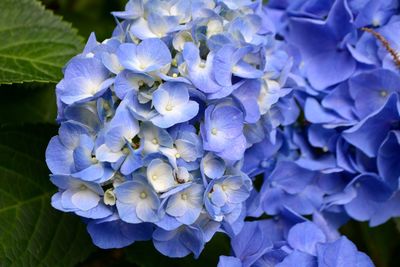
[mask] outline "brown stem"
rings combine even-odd
[[[360,29],[371,34],[382,43],[382,44],[385,48],[391,55],[394,61],[398,68],[400,68],[400,58],[398,53],[391,47],[389,42],[388,41],[384,36],[370,28],[364,27]]]

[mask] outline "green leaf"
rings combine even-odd
[[[198,259],[194,259],[192,254],[184,258],[178,259],[169,258],[156,251],[152,242],[138,242],[134,244],[126,249],[126,259],[140,267],[188,267],[186,266],[194,267],[217,266],[220,255],[229,255],[230,247],[229,240],[227,236],[221,233],[217,233],[209,243],[207,243],[204,250]]]
[[[60,80],[62,76],[61,69],[69,59],[80,51],[82,42],[70,25],[62,21],[60,17],[54,15],[35,0],[0,0],[0,84],[8,83],[29,82],[35,81],[40,82],[56,82]]]
[[[32,83],[25,83],[27,84],[0,85],[0,124],[25,123],[54,123],[56,118],[57,111],[54,84]]]
[[[44,152],[49,138],[56,133],[55,127],[44,125],[31,126],[0,127],[0,255],[0,265],[21,267],[28,266],[61,266],[72,266],[86,257],[94,248],[87,234],[83,223],[75,216],[59,212],[53,209],[50,204],[50,198],[56,188],[49,182],[48,171],[45,163]]]

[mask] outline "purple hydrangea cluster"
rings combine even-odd
[[[316,214],[313,217],[313,222],[306,219],[291,211],[287,210],[279,216],[273,219],[247,222],[240,233],[231,239],[232,252],[233,256],[220,256],[218,267],[242,267],[246,266],[261,267],[267,267],[271,266],[282,267],[293,267],[297,266],[306,267],[339,267],[352,266],[373,267],[374,265],[367,255],[358,251],[354,244],[345,237],[339,235],[337,231],[329,226],[323,217]]]
[[[46,152],[47,163],[52,173],[51,180],[60,190],[52,198],[52,207],[65,212],[72,212],[84,218],[94,243],[101,248],[117,248],[127,246],[135,241],[152,239],[157,250],[171,257],[182,257],[192,253],[197,257],[217,230],[233,236],[241,232],[246,214],[246,202],[252,190],[252,180],[242,168],[244,155],[255,143],[279,144],[277,133],[279,126],[293,123],[299,112],[294,103],[288,78],[293,62],[283,48],[283,43],[276,40],[265,15],[261,1],[220,1],[208,0],[153,1],[130,0],[123,12],[112,12],[118,22],[112,37],[100,44],[92,34],[83,52],[72,59],[64,69],[64,78],[57,86],[59,134],[51,139]],[[267,161],[260,164],[267,167]]]
[[[52,205],[57,209],[83,217],[94,243],[101,248],[119,248],[141,240],[152,240],[157,250],[170,257],[184,257],[192,252],[196,258],[216,232],[223,232],[231,238],[231,255],[220,257],[219,267],[277,266],[284,267],[373,266],[371,260],[337,230],[349,220],[368,221],[371,227],[400,216],[400,54],[400,3],[396,0],[296,0],[292,1],[270,0],[266,6],[261,0],[130,0],[123,12],[113,12],[117,25],[111,38],[99,44],[92,33],[83,52],[71,60],[64,69],[64,78],[57,86],[59,134],[51,140],[46,153],[47,163],[52,173],[51,180],[60,190],[52,197]]]
[[[248,203],[248,216],[259,217],[264,213],[283,223],[277,229],[270,225],[278,223],[273,221],[246,222],[242,233],[232,238],[232,257],[221,257],[219,266],[374,266],[365,254],[360,254],[349,240],[338,235],[336,230],[350,219],[368,221],[372,228],[400,215],[400,193],[399,189],[400,167],[400,98],[400,42],[400,5],[398,1],[350,0],[316,1],[309,0],[287,1],[277,1],[271,0],[264,10],[274,26],[275,37],[285,43],[287,51],[294,59],[294,65],[289,76],[294,82],[294,98],[303,112],[294,124],[279,128],[275,144],[266,142],[253,145],[245,154],[243,170],[250,175],[262,174],[264,178],[261,189],[252,191]],[[245,248],[240,246],[252,232],[252,227],[259,228],[256,232],[269,231],[265,240]],[[267,158],[274,164],[267,170],[262,170],[259,160]],[[304,216],[312,216],[312,221],[306,223]]]
[[[300,1],[271,1],[265,10],[274,21],[275,28],[280,38],[285,40],[295,60],[292,78],[296,80],[295,97],[304,112],[296,123],[284,129],[283,138],[287,143],[287,152],[290,156],[277,163],[273,171],[265,174],[265,181],[260,192],[260,205],[267,214],[275,215],[285,208],[289,208],[301,215],[310,215],[317,211],[330,218],[333,225],[340,226],[350,218],[360,221],[368,221],[371,226],[382,224],[391,218],[400,216],[400,193],[399,189],[400,165],[399,149],[400,145],[400,72],[399,55],[394,51],[400,51],[400,3],[394,0],[374,1],[337,0],[333,1]]]

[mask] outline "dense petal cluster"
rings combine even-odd
[[[264,213],[281,218],[289,211],[297,216],[312,215],[319,218],[315,222],[323,233],[310,223],[288,228],[278,240],[285,240],[284,253],[273,251],[278,247],[269,241],[248,253],[251,263],[232,245],[235,258],[221,258],[221,266],[305,266],[374,266],[367,257],[356,253],[356,249],[343,237],[328,238],[325,228],[328,224],[332,229],[337,229],[350,219],[369,222],[370,226],[382,224],[391,218],[400,216],[399,167],[400,159],[398,155],[400,140],[400,93],[400,69],[398,36],[400,7],[398,1],[348,0],[322,1],[301,0],[297,1],[270,1],[264,12],[272,18],[278,36],[290,47],[290,53],[295,58],[291,76],[295,83],[295,99],[303,111],[302,116],[292,125],[281,128],[274,143],[265,142],[253,145],[245,154],[243,170],[250,175],[263,174],[265,178],[260,189],[252,192],[248,202],[248,216],[257,217]],[[341,255],[340,248],[345,248],[342,253],[350,253],[345,256]],[[293,216],[284,222],[289,224]],[[347,263],[344,257],[350,258]],[[263,263],[256,262],[253,257]],[[265,169],[260,168],[261,162]]]
[[[255,266],[259,267],[266,266],[289,267],[297,266],[306,267],[351,266],[373,267],[374,265],[367,255],[358,251],[355,245],[345,237],[340,235],[333,229],[327,225],[320,215],[314,216],[314,222],[309,221],[290,211],[286,210],[279,218],[249,222],[245,222],[245,226],[242,231],[231,240],[232,250],[233,256],[221,256],[218,267],[240,267]]]
[[[262,1],[184,0],[159,1],[129,0],[125,11],[113,13],[118,23],[111,38],[99,43],[92,33],[83,52],[72,59],[64,69],[64,77],[57,87],[59,134],[51,139],[46,152],[47,163],[52,173],[51,180],[60,190],[52,197],[52,205],[61,211],[72,212],[84,218],[88,225],[88,230],[95,244],[102,248],[113,248],[127,246],[135,241],[152,239],[156,248],[163,254],[173,257],[182,257],[192,253],[197,257],[217,230],[233,235],[241,231],[247,208],[245,203],[252,190],[251,174],[242,170],[244,154],[265,144],[275,147],[281,146],[282,142],[278,127],[294,122],[300,112],[293,103],[290,75],[293,60],[287,53],[283,43],[275,39],[275,32],[263,9]]]
[[[392,0],[378,1],[366,0],[362,1],[342,0],[320,2],[303,0],[295,3],[284,4],[279,1],[270,1],[266,12],[276,14],[274,23],[281,26],[277,31],[292,49],[296,67],[293,75],[297,81],[296,98],[304,111],[304,118],[285,130],[285,139],[290,145],[290,162],[280,162],[272,172],[266,176],[266,180],[260,192],[261,205],[266,213],[273,215],[278,214],[283,208],[288,207],[303,215],[310,214],[317,211],[345,222],[349,217],[361,221],[368,221],[372,227],[381,224],[392,218],[400,216],[399,167],[400,123],[399,110],[400,74],[399,55],[393,52],[400,49],[398,39],[400,6],[398,2]]]
[[[397,0],[338,0],[324,1],[304,0],[286,1],[270,0],[266,6],[259,0],[130,0],[122,12],[112,12],[118,24],[111,38],[101,43],[92,35],[82,53],[71,60],[64,70],[64,78],[57,86],[59,134],[51,139],[46,153],[47,163],[52,173],[51,180],[60,190],[52,198],[54,208],[83,217],[94,243],[103,248],[123,247],[140,240],[152,240],[157,250],[171,257],[183,257],[191,253],[197,257],[216,231],[223,232],[231,238],[232,256],[221,256],[219,266],[245,267],[250,266],[373,266],[371,260],[336,230],[350,219],[367,222],[373,227],[400,215],[400,54],[400,5]],[[274,219],[256,220],[266,214]]]

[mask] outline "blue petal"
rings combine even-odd
[[[128,246],[136,241],[140,241],[149,240],[152,234],[153,228],[150,224],[141,224],[135,225],[126,223],[118,219],[114,219],[116,220],[102,222],[92,221],[88,224],[87,229],[91,237],[94,244],[103,249],[120,248]]]
[[[295,250],[295,251],[288,255],[283,261],[276,265],[276,267],[292,267],[296,266],[309,267],[317,267],[317,258],[305,253]]]
[[[52,173],[57,174],[71,174],[74,170],[74,166],[73,151],[68,149],[60,142],[60,138],[58,136],[54,136],[50,141],[46,150],[46,162],[48,166]]]
[[[305,187],[309,185],[315,176],[315,173],[306,169],[300,167],[296,164],[292,162],[287,161],[283,161],[278,163],[272,174],[270,176],[270,180],[275,186],[279,186],[287,192],[291,194],[295,194],[299,193],[305,189]]]
[[[125,7],[125,11],[113,12],[111,12],[112,15],[119,18],[124,19],[136,19],[142,16],[143,14],[143,1],[141,0],[129,0]]]
[[[400,154],[398,153],[400,150],[400,131],[393,131],[389,133],[389,134],[378,151],[377,160],[378,169],[381,176],[391,187],[394,191],[399,187],[400,168]]]
[[[347,213],[352,217],[360,221],[369,220],[371,216],[375,213],[378,207],[379,202],[383,202],[389,199],[392,194],[392,190],[377,176],[373,174],[361,174],[352,181],[348,186],[354,186],[357,193],[357,196],[350,202],[344,206]]]
[[[89,210],[95,207],[99,204],[100,198],[100,196],[95,192],[87,188],[88,189],[78,191],[73,194],[72,193],[71,202],[79,209],[85,211]]]
[[[389,98],[384,106],[380,109],[374,113],[367,117],[356,125],[349,129],[343,132],[343,136],[347,141],[355,146],[365,153],[368,157],[375,157],[377,153],[380,146],[393,126],[393,121],[398,121],[400,118],[397,108],[398,97],[393,93]],[[375,130],[379,128],[379,131]]]
[[[154,245],[158,251],[167,256],[172,257],[180,257],[178,258],[184,257],[191,253],[191,246],[192,246],[198,243],[198,236],[193,236],[192,239],[190,234],[185,234],[184,239],[183,237],[181,241],[181,235],[188,230],[179,228],[173,231],[166,231],[160,228],[159,228],[154,231],[153,238]],[[189,242],[193,244],[191,245],[185,246]]]
[[[217,267],[241,267],[243,266],[241,261],[240,260],[240,259],[233,257],[224,256],[220,256],[219,261]]]
[[[400,76],[392,71],[382,69],[378,69],[373,71],[360,74],[349,80],[349,86],[351,95],[354,100],[354,105],[357,112],[361,118],[363,118],[374,112],[383,106],[386,102],[391,93],[399,91],[398,86],[400,82]]]
[[[240,102],[244,110],[245,114],[245,121],[249,123],[256,123],[260,118],[260,109],[257,101],[260,93],[260,89],[261,83],[257,80],[249,80],[244,83],[238,88],[233,92],[233,96]]]
[[[333,266],[338,267],[357,266],[357,249],[354,244],[349,241],[346,237],[342,237],[336,241],[332,243],[321,244],[317,245],[318,266],[323,267]]]
[[[218,178],[222,177],[225,171],[225,164],[223,160],[214,156],[210,153],[209,153],[202,159],[201,164],[201,170],[203,174],[212,179]]]
[[[289,232],[288,237],[288,241],[291,247],[307,254],[316,255],[316,245],[319,243],[323,243],[327,240],[324,234],[314,223],[309,222],[306,222],[295,225]]]

